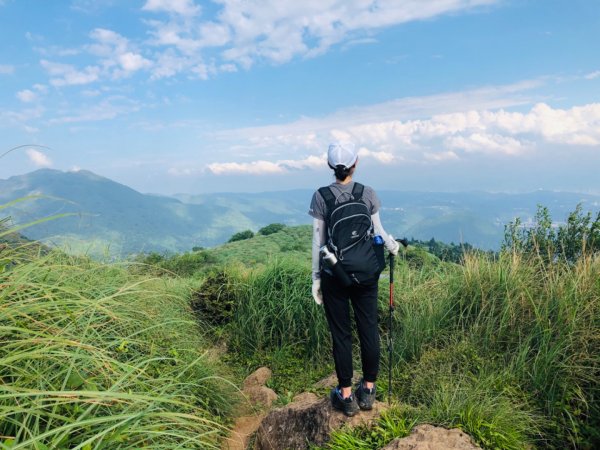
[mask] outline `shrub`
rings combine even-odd
[[[509,251],[522,252],[528,256],[537,256],[544,262],[565,262],[573,264],[582,256],[593,254],[600,251],[600,211],[593,222],[591,212],[583,214],[581,204],[578,204],[575,210],[568,215],[566,223],[555,227],[552,221],[548,208],[539,205],[534,220],[533,226],[525,227],[519,217],[505,226],[503,249]]]
[[[285,225],[281,223],[272,223],[260,229],[259,228],[258,234],[267,236],[268,235],[273,234],[282,230],[285,228]]]
[[[221,267],[210,272],[200,288],[192,294],[191,306],[201,321],[205,321],[214,325],[222,325],[230,322],[233,316],[238,299],[239,281],[239,277],[232,273],[234,270],[230,267]]]
[[[229,243],[248,239],[252,238],[255,234],[250,230],[245,230],[234,234],[228,241]]]

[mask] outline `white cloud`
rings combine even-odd
[[[585,75],[584,78],[590,80],[595,79],[599,77],[600,77],[600,69],[599,71],[595,71]]]
[[[325,117],[312,118],[306,117],[290,123],[217,132],[207,135],[221,143],[224,152],[229,151],[237,155],[244,153],[251,159],[265,163],[267,155],[295,154],[312,150],[316,155],[333,140],[351,140],[358,146],[360,157],[369,158],[384,164],[397,163],[403,161],[428,161],[439,162],[468,160],[478,153],[490,158],[516,158],[548,152],[569,152],[572,146],[596,148],[600,147],[600,102],[563,109],[553,107],[545,103],[538,103],[523,111],[523,105],[528,99],[521,92],[539,84],[535,82],[525,82],[509,86],[492,87],[470,91],[417,98],[400,99],[368,107],[344,109]],[[219,173],[236,170],[240,173],[253,166],[224,166],[220,162]],[[270,169],[286,169],[282,158],[272,158]],[[297,165],[308,170],[322,166],[315,160],[315,165]],[[426,115],[430,116],[417,119],[405,117]]]
[[[207,166],[208,170],[216,175],[231,174],[249,174],[254,175],[277,174],[285,173],[294,170],[316,170],[325,168],[327,165],[327,156],[325,152],[318,155],[311,155],[301,159],[287,159],[272,161],[261,160],[242,163],[212,163]],[[359,151],[360,156],[366,158],[372,158],[382,163],[388,163],[394,161],[394,155],[384,152],[373,152],[363,147]]]
[[[194,168],[188,168],[190,167],[184,168],[172,167],[167,170],[168,174],[172,176],[179,177],[183,177],[196,175],[202,171]]]
[[[253,175],[276,174],[284,173],[286,170],[277,163],[262,160],[245,163],[237,163],[233,162],[223,163],[213,163],[208,165],[207,167],[214,175],[233,174],[249,174]]]
[[[52,62],[45,60],[41,60],[40,63],[44,69],[51,75],[50,84],[57,87],[73,85],[82,85],[91,83],[99,80],[100,68],[96,66],[88,66],[81,70],[76,69],[73,65]]]
[[[303,159],[297,160],[282,160],[277,162],[278,165],[286,169],[294,169],[298,170],[303,169],[317,169],[325,167],[327,159],[325,154],[318,155],[320,156],[312,155],[307,157]]]
[[[12,65],[0,64],[0,75],[9,75],[14,73],[15,71],[15,67]]]
[[[447,148],[464,150],[467,152],[477,152],[493,154],[498,154],[517,155],[523,152],[526,146],[517,139],[496,134],[475,133],[465,136],[452,136],[446,139],[445,143]]]
[[[97,28],[90,33],[90,37],[96,42],[87,46],[87,50],[92,54],[101,58],[99,62],[105,73],[113,78],[118,78],[127,77],[136,72],[142,69],[147,69],[151,67],[153,63],[138,52],[136,47],[127,38],[109,29]]]
[[[127,72],[134,72],[141,69],[150,67],[153,64],[147,59],[146,59],[139,54],[136,54],[131,52],[127,52],[118,56],[118,60],[122,68]]]
[[[223,9],[219,15],[220,23],[228,26],[232,31],[231,41],[223,53],[223,57],[247,67],[257,60],[265,59],[277,63],[286,62],[297,56],[311,57],[324,53],[335,44],[346,41],[360,42],[373,37],[365,37],[362,33],[378,30],[382,28],[412,21],[427,19],[444,14],[467,10],[478,6],[496,3],[496,0],[435,0],[424,2],[417,0],[383,0],[376,3],[362,0],[307,0],[300,2],[293,0],[252,0],[241,2],[237,0],[222,0]]]
[[[4,110],[0,109],[0,127],[19,127],[29,133],[38,131],[37,129],[29,124],[33,121],[42,117],[44,113],[44,108],[38,105],[39,106],[27,108],[17,111]]]
[[[195,4],[193,0],[147,0],[142,9],[148,11],[156,12],[157,11],[172,13],[190,17],[199,14],[201,8]]]
[[[52,166],[52,163],[48,156],[41,152],[37,150],[33,149],[27,149],[26,152],[30,161],[37,167],[48,167]]]
[[[80,110],[75,114],[60,116],[50,120],[49,123],[53,124],[87,122],[110,120],[122,115],[130,114],[136,112],[141,108],[141,104],[135,101],[122,96],[112,96],[98,102],[97,104],[91,105],[83,105]]]
[[[458,155],[454,151],[450,151],[429,152],[425,152],[424,155],[425,159],[436,162],[440,162],[451,161],[460,159]]]
[[[361,147],[358,152],[358,155],[361,157],[373,158],[382,163],[389,163],[393,162],[395,158],[393,154],[389,152],[379,151],[380,152],[370,150],[365,147]]]
[[[348,46],[377,43],[375,34],[384,28],[409,22],[427,19],[446,14],[454,14],[497,3],[502,0],[431,0],[424,2],[417,0],[305,0],[301,2],[294,0],[216,0],[217,7],[210,17],[201,16],[202,8],[193,0],[146,0],[141,9],[147,13],[168,13],[167,17],[155,16],[142,22],[148,28],[147,33],[151,38],[145,41],[132,42],[126,37],[110,29],[96,28],[90,32],[90,43],[75,49],[64,49],[57,47],[40,48],[46,58],[42,64],[52,77],[49,83],[56,87],[86,84],[105,79],[121,79],[147,69],[152,80],[184,74],[204,79],[216,76],[219,72],[233,72],[242,67],[248,69],[258,62],[282,64],[294,59],[312,57],[323,54],[338,44]],[[50,61],[56,57],[67,57],[84,51],[98,60],[82,68]],[[94,7],[94,2],[87,0],[77,0],[73,6],[85,10]],[[43,42],[43,38],[27,33],[29,39]],[[1,66],[8,72],[10,66]]]
[[[416,0],[381,0],[377,2],[361,0],[307,0],[300,2],[293,0],[219,0],[220,9],[212,19],[200,18],[198,6],[190,0],[169,1],[165,0],[147,0],[142,9],[146,11],[165,11],[176,15],[164,20],[148,20],[144,22],[151,27],[152,45],[165,47],[192,59],[191,69],[206,58],[205,49],[212,48],[219,52],[216,67],[230,68],[231,64],[248,69],[257,62],[264,61],[277,64],[285,63],[297,57],[312,57],[323,54],[336,44],[343,44],[345,49],[353,45],[377,43],[374,33],[384,28],[408,22],[432,18],[441,15],[471,10],[477,7],[497,3],[501,0],[431,0],[427,2]],[[179,71],[168,72],[162,69],[162,76],[173,76]]]
[[[37,97],[36,93],[28,89],[24,89],[26,90],[19,91],[16,93],[16,97],[21,101],[26,103],[33,102]]]

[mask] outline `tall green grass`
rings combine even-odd
[[[464,429],[484,448],[518,449],[525,448],[596,448],[600,443],[599,377],[600,369],[600,257],[584,257],[575,264],[547,264],[542,259],[505,251],[496,258],[485,255],[467,255],[462,265],[444,263],[416,265],[402,259],[397,267],[395,288],[396,308],[393,317],[394,357],[392,393],[394,403],[408,405],[417,412],[406,419]],[[232,349],[246,355],[260,355],[267,365],[278,355],[290,361],[289,371],[300,376],[330,362],[329,334],[322,309],[310,299],[310,272],[308,266],[292,260],[274,262],[238,278],[236,283],[235,306],[229,329]],[[356,448],[358,438],[366,448],[374,448],[382,442],[371,431],[336,434],[334,448]],[[388,303],[387,278],[380,279],[380,326],[383,343],[390,333],[387,325]],[[379,385],[380,400],[386,400],[388,360],[384,344]],[[404,426],[397,435],[407,432]]]
[[[11,262],[0,274],[0,448],[23,449],[72,448],[76,449],[135,448],[218,448],[220,438],[225,431],[224,421],[230,412],[233,397],[228,383],[218,376],[224,369],[206,349],[199,326],[191,313],[186,292],[173,280],[134,276],[118,265],[102,265],[83,258],[75,259],[55,251],[42,256],[23,247],[4,247],[0,259]]]
[[[395,400],[408,401],[415,405],[425,405],[436,422],[465,428],[488,448],[522,448],[532,444],[560,448],[593,448],[600,443],[600,410],[598,405],[600,365],[600,258],[584,257],[575,264],[545,264],[538,258],[525,258],[517,253],[502,253],[498,259],[475,256],[466,257],[464,265],[447,265],[431,270],[414,271],[405,266],[400,268],[396,293],[398,301],[394,324],[395,339],[394,352],[398,363],[393,367]]]
[[[260,270],[250,272],[245,279],[240,280],[240,289],[237,293],[239,299],[231,323],[231,336],[232,342],[237,350],[246,354],[276,350],[285,347],[292,347],[298,355],[314,361],[322,361],[324,355],[330,353],[327,326],[321,308],[314,303],[311,293],[311,278],[309,265],[292,259],[278,259]]]

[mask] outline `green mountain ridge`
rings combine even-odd
[[[61,213],[74,213],[74,216],[49,221],[23,230],[25,237],[64,247],[70,252],[119,257],[142,252],[182,252],[197,247],[210,247],[226,242],[232,234],[245,229],[257,230],[270,223],[279,222],[289,226],[310,224],[311,219],[307,212],[314,189],[251,193],[178,194],[172,197],[153,194],[143,194],[121,184],[88,171],[66,172],[48,168],[0,181],[0,204],[31,195],[40,196],[4,210],[5,215],[10,215],[15,223],[24,223]],[[523,194],[495,194],[483,192],[442,193],[436,192],[406,192],[382,190],[378,192],[382,202],[381,214],[386,231],[398,236],[427,240],[434,238],[439,241],[459,243],[466,242],[484,249],[497,249],[502,241],[504,225],[519,215],[525,223],[533,217],[538,203],[548,206],[556,220],[563,218],[580,202],[586,210],[597,211],[600,206],[600,197],[586,194],[540,191]]]

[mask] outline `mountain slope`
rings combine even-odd
[[[222,193],[195,195],[180,194],[173,197],[143,194],[121,184],[86,171],[67,172],[45,169],[0,181],[0,205],[14,199],[37,194],[43,197],[23,202],[1,212],[10,214],[16,222],[23,223],[65,212],[75,213],[76,216],[54,220],[27,229],[22,232],[28,237],[59,245],[67,245],[71,252],[122,256],[143,251],[176,252],[189,250],[193,247],[209,247],[225,242],[232,234],[245,229],[257,230],[270,223],[279,222],[289,225],[309,224],[311,220],[307,213],[313,189],[258,193]],[[466,242],[484,249],[497,249],[502,241],[505,224],[519,216],[526,222],[532,218],[538,204],[548,206],[555,221],[561,221],[581,202],[584,210],[599,211],[600,197],[582,194],[541,191],[524,194],[495,194],[483,192],[446,193],[422,192],[378,191],[382,204],[381,216],[386,230],[396,236],[427,240],[433,237],[439,241],[459,243]]]
[[[93,254],[110,244],[110,254],[124,254],[146,250],[171,251],[184,250],[196,245],[212,245],[221,241],[223,233],[229,235],[239,229],[234,225],[212,224],[216,219],[227,215],[230,211],[217,205],[186,205],[173,198],[145,195],[123,185],[86,171],[74,172],[63,172],[44,169],[29,174],[0,181],[0,203],[31,195],[40,195],[42,197],[18,204],[8,211],[14,220],[20,223],[60,213],[76,213],[76,216],[53,220],[24,230],[24,234],[35,239],[50,239],[57,244],[68,243],[73,251],[89,250]]]

